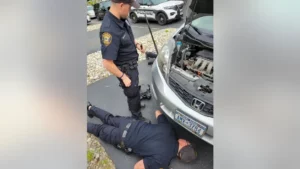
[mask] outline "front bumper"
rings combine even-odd
[[[87,14],[91,17],[89,18],[96,18],[96,15],[93,13],[89,13]]]
[[[186,106],[171,89],[166,82],[163,76],[159,67],[158,66],[157,59],[156,59],[152,67],[152,79],[151,90],[154,97],[157,102],[160,106],[160,107],[167,116],[175,122],[174,119],[174,113],[176,109],[179,109],[192,118],[205,125],[208,127],[206,132],[202,137],[198,137],[200,138],[208,143],[213,145],[213,118],[202,115],[201,114]],[[183,127],[192,133],[191,131],[183,126],[181,127]]]

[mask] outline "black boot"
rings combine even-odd
[[[95,112],[89,109],[89,107],[93,106],[89,101],[87,104],[87,113],[90,118],[93,118],[95,116]]]
[[[147,85],[141,85],[139,86],[140,96],[140,100],[144,100],[145,99],[150,100],[151,98],[151,94],[150,85],[149,84]]]

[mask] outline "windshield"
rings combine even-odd
[[[192,21],[191,24],[191,25],[199,31],[205,31],[203,32],[213,33],[213,16],[205,16],[198,18]]]
[[[186,24],[192,21],[200,16],[211,15],[213,15],[213,0],[186,0],[184,4],[184,17],[186,20]]]
[[[106,1],[101,3],[100,4],[101,9],[102,8],[106,8],[110,6],[110,1]]]
[[[148,2],[152,2],[153,5],[156,5],[166,2],[170,1],[168,0],[144,0],[144,2]],[[148,3],[146,3],[146,4],[147,4]]]

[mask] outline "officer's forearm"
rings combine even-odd
[[[123,71],[122,73],[114,63],[112,60],[109,60],[103,59],[103,65],[109,72],[118,77],[121,77],[123,73]]]

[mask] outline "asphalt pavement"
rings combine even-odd
[[[90,54],[99,51],[100,49],[99,29],[98,29],[91,31],[87,32],[88,41],[87,44],[87,54]],[[133,24],[135,23],[131,23],[132,28],[135,39],[145,35],[149,34],[149,30],[146,21],[140,21],[140,22]],[[163,26],[159,25],[158,23],[154,21],[149,21],[152,32],[157,31],[162,29],[171,28],[177,28],[181,26],[184,22],[184,18],[180,20],[174,21],[170,23]],[[90,24],[90,25],[99,24],[100,22],[100,25],[102,21],[98,21],[97,19],[93,19]]]
[[[96,106],[101,108],[115,115],[130,116],[131,114],[128,109],[126,98],[121,89],[118,85],[118,81],[115,76],[110,76],[102,80],[96,82],[92,84],[87,87],[87,97],[90,102]],[[191,163],[187,164],[183,163],[176,158],[171,161],[170,167],[174,169],[213,169],[213,146],[192,135],[181,127],[175,124],[176,131],[179,137],[189,140],[195,146],[198,153],[198,159]],[[99,139],[99,140],[114,163],[117,169],[132,169],[135,163],[141,159],[135,155],[128,155],[112,146],[104,142]],[[153,97],[150,101],[142,101],[146,106],[142,111],[144,117],[150,119],[153,123],[157,123],[154,112],[159,108]],[[147,65],[147,61],[144,61],[139,64],[140,80],[140,84],[151,84],[151,66]],[[90,118],[87,116],[88,121],[94,123],[99,124],[103,123],[99,119],[95,118]]]

